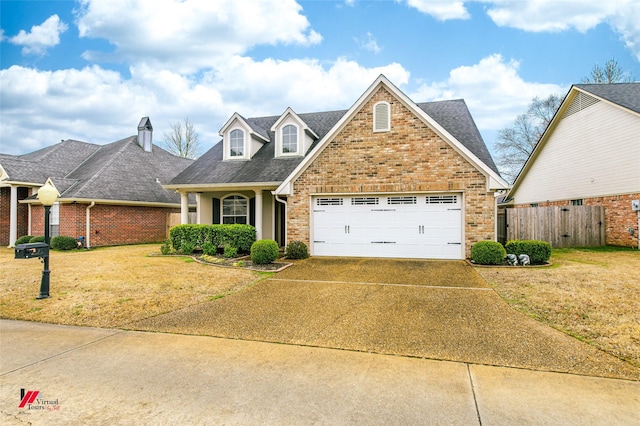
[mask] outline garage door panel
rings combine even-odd
[[[442,258],[451,259],[462,259],[462,230],[461,198],[460,194],[435,194],[431,195],[409,194],[388,196],[360,196],[320,197],[314,198],[313,223],[313,246],[312,251],[314,255],[381,257]]]

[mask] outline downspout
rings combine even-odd
[[[86,229],[85,233],[86,235],[86,239],[85,243],[87,249],[91,247],[90,242],[90,229],[91,231],[90,222],[90,209],[94,207],[96,203],[94,202],[96,201],[92,201],[90,205],[87,206],[86,211]]]
[[[285,206],[285,213],[284,211],[285,217],[284,239],[285,247],[285,249],[288,241],[287,229],[288,227],[288,222],[286,219],[286,217],[288,209],[287,201],[279,198],[279,194],[277,194],[274,192],[271,193],[275,196],[275,200],[281,203]]]

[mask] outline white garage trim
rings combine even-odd
[[[404,193],[402,194],[329,194],[315,195],[311,197],[310,221],[311,225],[311,254],[317,256],[389,257],[402,258],[464,259],[463,200],[462,193]]]

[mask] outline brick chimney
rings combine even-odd
[[[141,147],[147,152],[152,152],[152,138],[153,128],[150,121],[149,117],[143,117],[140,122],[138,126],[138,142]]]

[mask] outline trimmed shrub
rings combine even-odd
[[[43,236],[33,236],[29,241],[29,243],[43,242],[45,241],[45,237]]]
[[[485,265],[498,265],[502,264],[504,259],[506,256],[506,250],[499,242],[491,241],[481,241],[474,244],[471,251],[471,258],[475,263]]]
[[[183,243],[188,243],[192,244],[194,248],[202,248],[204,252],[204,245],[208,242],[217,248],[229,245],[236,248],[241,253],[249,253],[252,245],[256,238],[256,232],[254,227],[250,225],[232,224],[201,225],[199,224],[189,224],[187,225],[178,225],[171,228],[170,233],[171,244],[175,250],[184,251],[182,247]]]
[[[77,242],[75,238],[66,236],[57,236],[52,238],[51,237],[50,246],[52,250],[72,250],[78,248]]]
[[[225,258],[233,258],[237,257],[238,253],[238,249],[235,247],[228,245],[227,244],[224,248],[223,254]]]
[[[505,244],[505,248],[508,253],[518,255],[525,254],[529,255],[531,264],[536,265],[544,264],[549,261],[551,254],[551,246],[548,242],[536,240],[510,240]]]
[[[195,249],[195,246],[190,242],[183,242],[180,249],[180,252],[184,254],[189,255],[193,253]]]
[[[300,241],[294,241],[286,246],[285,253],[285,257],[289,259],[305,259],[309,257],[307,245]]]
[[[217,253],[217,247],[210,242],[208,241],[207,241],[202,244],[202,250],[203,254],[210,256],[215,256]]]
[[[251,249],[251,259],[253,263],[260,265],[268,264],[271,263],[277,259],[279,251],[279,248],[277,242],[273,240],[266,240],[259,240],[252,244]]]
[[[24,244],[29,243],[33,236],[29,235],[25,235],[18,238],[15,242],[16,246],[18,244]]]

